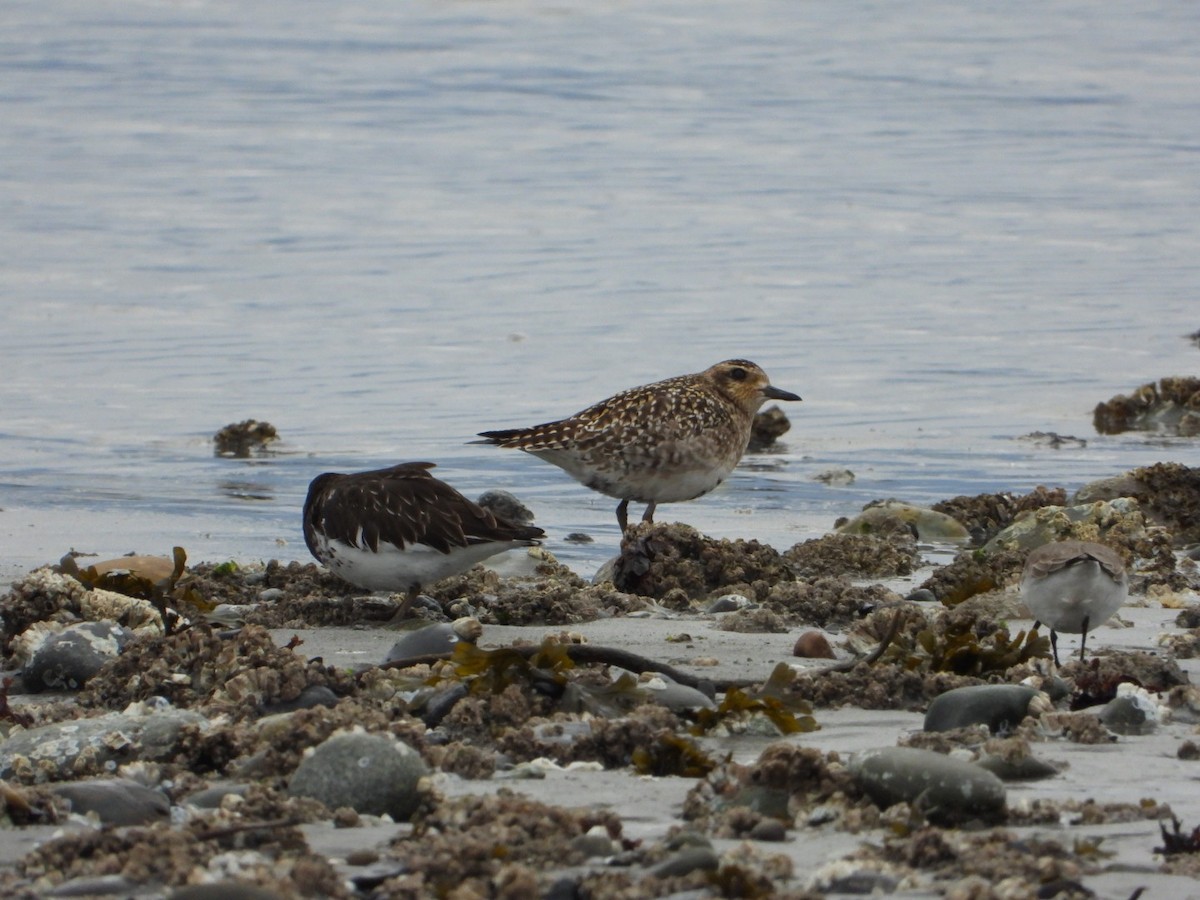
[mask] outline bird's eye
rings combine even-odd
[[[736,381],[744,381],[748,376],[747,371],[741,367],[734,367],[729,370],[729,377]]]

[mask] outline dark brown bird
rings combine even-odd
[[[312,480],[302,513],[305,542],[314,556],[340,578],[361,589],[403,592],[408,594],[394,618],[405,616],[422,588],[466,570],[486,558],[516,547],[537,545],[545,532],[537,527],[513,524],[497,517],[429,473],[433,463],[412,462],[372,471],[350,474],[324,473]]]
[[[482,432],[485,443],[520,449],[556,465],[589,488],[620,500],[616,517],[623,533],[627,529],[629,501],[647,503],[643,521],[651,522],[658,503],[687,501],[708,493],[730,474],[748,447],[754,415],[767,400],[800,401],[799,396],[772,386],[765,372],[753,362],[737,359],[721,362],[700,373],[681,376],[623,391],[570,417],[527,428]]]

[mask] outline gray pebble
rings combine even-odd
[[[258,600],[264,602],[275,602],[283,599],[285,595],[284,590],[277,588],[269,588],[262,591],[258,594]]]
[[[1153,716],[1149,716],[1137,697],[1128,695],[1115,697],[1101,709],[1098,715],[1101,722],[1111,731],[1117,734],[1127,736],[1152,734],[1157,728],[1157,721]]]
[[[320,706],[330,708],[337,705],[339,699],[329,687],[322,685],[310,685],[301,691],[297,697],[289,701],[282,701],[264,706],[261,711],[266,715],[291,712],[300,709],[308,709]]]
[[[743,595],[735,594],[726,594],[713,601],[705,611],[708,614],[715,614],[731,612],[746,608],[752,605],[750,600]]]
[[[930,603],[938,601],[936,595],[930,590],[926,588],[920,588],[907,595],[905,599],[910,601]]]
[[[280,894],[260,886],[239,882],[227,881],[200,885],[194,885],[178,888],[168,895],[169,900],[285,900]]]
[[[133,634],[127,629],[111,621],[92,621],[70,626],[42,642],[32,654],[23,671],[23,679],[27,690],[34,692],[49,690],[79,690],[105,664],[118,656]]]
[[[1026,717],[1031,700],[1038,694],[1036,689],[1023,685],[974,685],[949,690],[935,698],[929,707],[924,720],[924,731],[929,732],[941,732],[977,724],[986,725],[994,734],[1012,730]]]
[[[384,662],[452,652],[454,648],[462,639],[456,631],[453,623],[444,622],[426,626],[406,633],[396,641],[386,655]]]
[[[892,747],[858,753],[851,760],[849,769],[859,786],[883,809],[900,802],[909,802],[934,822],[953,822],[967,817],[996,815],[1004,810],[1007,789],[998,777],[974,764],[924,749],[903,747]]]
[[[1025,756],[1015,759],[1010,759],[994,754],[987,754],[976,760],[975,764],[994,774],[1004,781],[1023,781],[1036,780],[1056,776],[1059,770],[1050,763],[1032,756]]]
[[[118,897],[137,896],[138,885],[121,875],[109,874],[111,875],[85,876],[70,879],[44,891],[39,896],[53,898],[82,897],[89,898],[108,896]]]
[[[781,842],[785,840],[787,835],[785,826],[780,820],[773,818],[765,818],[756,824],[749,833],[749,837],[754,840],[776,842]]]
[[[612,855],[616,849],[611,839],[602,826],[597,826],[587,832],[572,839],[571,844],[572,848],[580,852],[587,858],[606,857]]]
[[[318,746],[302,760],[293,775],[288,787],[289,795],[315,798],[332,809],[347,805],[362,814],[391,816],[396,822],[407,821],[423,799],[418,783],[428,770],[420,755],[408,745],[389,736],[358,733],[334,735]]]
[[[683,849],[659,863],[650,869],[650,874],[659,878],[665,878],[685,875],[698,870],[716,870],[719,866],[719,858],[716,852],[710,847],[693,846]]]
[[[170,801],[163,792],[128,779],[115,778],[53,784],[49,789],[55,794],[71,802],[71,812],[83,815],[94,813],[104,825],[133,826],[164,820],[170,815]]]
[[[186,799],[187,804],[202,809],[214,809],[220,806],[221,801],[227,796],[244,796],[250,787],[247,783],[223,781],[214,783],[208,787],[188,795]]]

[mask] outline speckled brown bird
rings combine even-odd
[[[338,577],[361,589],[403,592],[408,594],[393,619],[404,618],[422,588],[464,571],[488,557],[513,548],[537,545],[544,534],[541,528],[511,523],[492,514],[428,472],[436,466],[427,462],[409,462],[382,469],[350,474],[322,473],[311,482],[303,511],[303,531],[309,551]]]
[[[1054,661],[1058,665],[1057,632],[1081,633],[1080,659],[1083,660],[1088,631],[1106,622],[1126,600],[1128,595],[1128,578],[1123,560],[1117,552],[1103,544],[1073,540],[1047,543],[1029,553],[1024,570],[1021,589],[1023,601],[1037,620],[1049,626]]]
[[[677,377],[623,391],[568,418],[530,427],[479,433],[486,443],[523,450],[558,466],[587,487],[619,500],[617,519],[623,533],[627,529],[629,501],[647,503],[643,521],[651,522],[658,503],[687,501],[708,493],[728,476],[747,449],[754,415],[767,400],[800,401],[800,396],[772,386],[764,370],[751,361],[736,359],[723,361],[699,373]]]

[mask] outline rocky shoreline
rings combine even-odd
[[[1200,537],[1200,471],[1165,463],[1087,487],[1069,499],[1061,489],[950,499],[928,510],[882,502],[823,537],[780,550],[754,541],[715,541],[684,525],[633,528],[616,558],[591,584],[536,549],[518,576],[481,568],[438,584],[418,610],[424,630],[386,632],[395,600],[357,595],[314,564],[186,564],[186,558],[69,559],[26,575],[0,601],[6,686],[0,705],[0,767],[8,826],[0,834],[0,891],[4,896],[273,897],[810,897],[878,892],[947,897],[1128,896],[1135,887],[1194,877],[1200,870],[1200,807],[1184,786],[1196,778],[1200,695],[1189,677],[1200,640],[1195,546]],[[1050,666],[1048,641],[1023,610],[1014,584],[1030,548],[1063,537],[1102,541],[1119,550],[1132,572],[1131,602],[1089,641],[1089,658]],[[930,550],[956,553],[951,564],[930,568]]]

